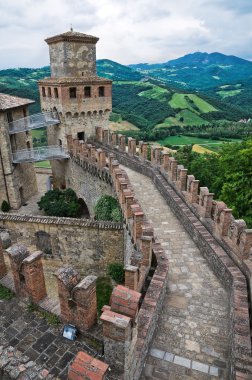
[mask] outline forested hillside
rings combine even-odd
[[[167,130],[172,127],[195,127],[206,126],[214,122],[222,120],[235,121],[250,117],[250,113],[239,107],[228,105],[222,100],[226,97],[216,96],[216,91],[210,91],[206,94],[180,89],[174,86],[169,86],[163,81],[147,78],[145,74],[137,72],[128,67],[109,60],[97,60],[97,71],[99,76],[110,78],[114,81],[113,86],[113,120],[120,119],[126,120],[142,130],[154,130],[158,129]],[[13,95],[34,99],[37,103],[31,106],[31,113],[40,112],[37,80],[51,75],[49,67],[44,67],[38,69],[20,68],[0,71],[0,92],[4,92]]]

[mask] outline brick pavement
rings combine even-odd
[[[141,379],[187,380],[192,379],[204,380],[213,379],[227,379],[227,364],[229,352],[229,306],[227,293],[212,271],[196,246],[149,178],[124,167],[134,188],[136,198],[138,199],[149,221],[153,223],[155,235],[163,246],[170,262],[170,273],[167,293],[152,344],[151,350],[148,355],[144,372]]]
[[[74,342],[68,340],[62,337],[62,325],[54,327],[50,325],[36,313],[27,311],[25,304],[21,301],[15,298],[10,301],[0,301],[0,357],[2,352],[7,346],[10,351],[15,353],[16,357],[21,358],[13,362],[25,363],[17,366],[14,370],[22,372],[26,367],[30,367],[29,379],[38,379],[37,371],[41,371],[44,368],[50,372],[45,378],[67,380],[67,369],[70,362],[76,355],[78,351],[84,351],[93,356],[97,353],[101,353],[102,347],[97,346],[97,341],[92,341],[84,337],[80,337]],[[19,374],[12,369],[14,373]]]

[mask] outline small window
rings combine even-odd
[[[104,86],[100,86],[102,87],[99,87],[99,97],[104,97],[105,95],[105,90]]]
[[[84,97],[87,98],[91,97],[91,87],[90,86],[86,86],[84,89]]]
[[[46,97],[46,94],[45,87],[42,87],[42,96],[45,97]]]
[[[69,94],[70,98],[76,98],[76,87],[73,87],[69,88]]]
[[[7,112],[7,119],[8,123],[11,123],[13,121],[13,117],[12,112]]]
[[[24,118],[27,117],[27,113],[26,108],[23,108],[23,114]]]
[[[52,96],[51,89],[52,88],[48,87],[48,97],[51,97]]]
[[[57,98],[58,98],[58,88],[54,88],[54,97]]]
[[[83,141],[84,141],[85,137],[85,133],[83,132],[78,132],[77,135],[78,140]]]

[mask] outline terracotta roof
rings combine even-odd
[[[58,78],[54,77],[48,77],[38,81],[39,84],[62,85],[66,84],[67,85],[74,83],[72,84],[79,84],[83,85],[88,84],[92,84],[101,83],[110,84],[113,82],[112,81],[106,78],[104,78],[96,76],[89,76],[85,77],[69,77],[61,78],[63,77]]]
[[[8,94],[0,93],[0,111],[1,111],[18,107],[35,103],[35,101],[29,99],[23,98],[18,97],[9,95]]]
[[[49,45],[56,42],[65,41],[79,42],[90,43],[98,43],[96,42],[100,39],[99,38],[94,36],[72,31],[69,31],[64,33],[50,37],[44,40],[49,44]]]

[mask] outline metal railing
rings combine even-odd
[[[50,111],[32,115],[21,119],[19,119],[9,123],[9,133],[12,134],[18,133],[30,130],[48,126],[50,125],[59,124],[60,122],[57,112]]]
[[[60,146],[43,146],[45,147],[41,147],[33,149],[28,149],[16,151],[17,152],[12,153],[12,159],[13,163],[35,162],[48,160],[59,159],[64,159],[69,158],[69,154]]]

